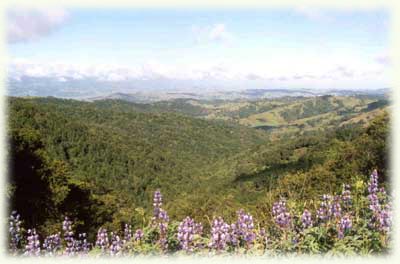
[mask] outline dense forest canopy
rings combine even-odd
[[[146,215],[151,214],[153,191],[161,189],[167,202],[164,206],[171,217],[179,219],[189,216],[206,224],[218,212],[227,219],[234,219],[237,208],[245,208],[265,224],[271,222],[270,212],[273,201],[282,197],[307,202],[319,195],[340,190],[343,183],[351,183],[361,179],[366,180],[371,171],[378,168],[383,185],[387,184],[388,138],[389,129],[388,102],[385,98],[323,96],[325,97],[266,99],[254,102],[232,101],[204,102],[184,99],[150,104],[139,104],[115,100],[88,102],[50,98],[9,98],[8,127],[10,174],[8,189],[11,210],[17,210],[23,217],[27,226],[37,226],[40,235],[48,235],[56,230],[61,216],[67,215],[76,222],[78,230],[85,230],[94,235],[100,226],[117,229],[126,222],[137,228],[146,224]]]

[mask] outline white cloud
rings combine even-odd
[[[50,77],[62,82],[67,82],[71,79],[77,79],[92,78],[100,81],[119,82],[126,82],[138,80],[149,80],[158,81],[161,88],[170,81],[187,81],[199,84],[221,86],[236,88],[267,87],[305,87],[316,88],[320,87],[333,88],[347,88],[356,86],[362,88],[366,85],[373,86],[384,86],[388,78],[386,68],[381,66],[377,63],[366,63],[366,61],[348,60],[340,58],[336,61],[327,61],[327,58],[309,58],[306,64],[301,58],[293,59],[280,57],[279,59],[273,58],[264,62],[245,62],[237,63],[233,61],[197,62],[179,64],[164,64],[152,59],[142,65],[128,66],[113,64],[96,64],[90,65],[59,63],[61,62],[31,61],[24,59],[13,59],[8,66],[9,77],[17,80],[24,76],[37,77]]]
[[[29,9],[19,8],[17,9],[11,9],[7,11],[6,18],[7,40],[11,43],[23,42],[35,40],[39,38],[50,34],[60,27],[68,19],[69,15],[67,11],[63,9],[48,9],[44,10],[40,9]]]

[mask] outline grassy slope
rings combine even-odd
[[[267,129],[274,128],[274,133],[286,133],[304,131],[310,131],[332,127],[359,121],[365,122],[367,116],[374,116],[375,109],[382,109],[388,104],[386,100],[381,100],[377,97],[353,96],[322,96],[320,97],[288,97],[269,99],[264,99],[256,101],[235,100],[233,101],[201,101],[189,99],[181,99],[159,102],[151,104],[131,104],[131,107],[138,111],[151,112],[175,112],[190,116],[212,120],[223,120],[241,124],[247,126],[265,128]],[[115,105],[120,103],[108,101],[96,102],[105,106]]]
[[[337,116],[339,111],[355,111],[355,108],[364,106],[373,101],[351,97],[315,97],[302,100],[278,107],[266,112],[256,114],[250,116],[245,119],[241,120],[242,123],[253,126],[266,125],[272,125],[272,126],[301,123],[302,122],[294,122],[301,120],[307,120],[307,118],[317,118],[329,113],[335,113]],[[262,125],[256,122],[260,120],[263,120]]]

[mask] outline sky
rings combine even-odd
[[[385,9],[359,10],[345,10],[302,8],[281,9],[263,9],[31,9],[11,9],[7,11],[7,33],[9,61],[8,76],[17,81],[24,76],[54,78],[63,83],[71,79],[96,78],[113,82],[128,82],[132,80],[158,80],[160,87],[172,80],[184,80],[186,84],[191,81],[198,83],[209,83],[230,89],[274,88],[355,89],[370,89],[388,87],[390,63],[388,55],[390,18]]]

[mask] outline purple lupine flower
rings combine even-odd
[[[160,191],[161,190],[156,190],[154,194],[153,201],[154,213],[154,217],[157,218],[158,218],[160,213],[160,209],[162,205],[162,195]]]
[[[374,170],[370,177],[370,180],[368,184],[368,189],[369,193],[368,198],[370,203],[369,208],[372,212],[372,217],[369,224],[371,228],[376,228],[380,231],[384,232],[388,232],[390,229],[392,221],[391,207],[389,203],[385,205],[383,204],[387,197],[386,190],[382,187],[378,189],[378,174],[376,170]],[[381,202],[379,198],[379,197],[381,197]]]
[[[43,244],[43,248],[45,251],[45,255],[48,256],[54,256],[59,249],[61,249],[61,234],[59,233],[55,234],[53,234],[49,236],[46,237]]]
[[[230,225],[229,242],[233,247],[238,247],[240,242],[240,236],[239,232],[240,232],[238,228],[237,223],[233,223]]]
[[[302,225],[304,229],[311,227],[313,224],[311,213],[306,209],[305,209],[301,217],[301,219]]]
[[[229,224],[225,223],[222,217],[217,217],[219,218],[214,218],[212,225],[211,232],[211,241],[208,246],[212,249],[216,249],[217,251],[224,250],[226,246],[228,241],[230,240],[229,235]]]
[[[84,255],[87,255],[91,247],[91,242],[90,244],[87,240],[87,236],[86,233],[79,233],[78,238],[79,239],[75,240],[75,252],[77,252]]]
[[[134,236],[135,241],[139,241],[142,240],[142,239],[144,235],[143,231],[141,229],[137,229],[135,233],[135,238]]]
[[[345,214],[340,220],[338,228],[338,238],[341,239],[344,237],[344,232],[351,229],[352,227],[352,221],[349,215]]]
[[[124,239],[125,243],[130,241],[132,238],[132,229],[131,225],[125,224],[124,229]]]
[[[372,225],[373,227],[378,220],[381,208],[381,205],[379,201],[378,194],[378,174],[376,170],[374,170],[372,174],[370,176],[370,180],[368,183],[368,191],[369,193],[368,198],[370,203],[368,208],[372,211],[373,215],[373,216],[370,223],[371,227]]]
[[[372,174],[370,176],[370,180],[368,183],[368,191],[369,193],[368,198],[370,202],[370,203],[369,207],[372,212],[373,210],[374,215],[380,214],[379,213],[381,207],[378,196],[378,175],[376,170],[374,170]]]
[[[121,255],[121,251],[123,246],[123,243],[119,236],[116,233],[112,232],[111,231],[111,236],[110,251],[110,255],[113,256],[117,256]]]
[[[22,237],[22,231],[20,226],[21,226],[20,216],[16,211],[12,211],[12,212],[9,219],[9,226],[10,242],[9,246],[10,250],[12,253],[16,253],[18,249],[19,243]]]
[[[368,190],[370,194],[377,193],[378,191],[378,174],[376,169],[375,169],[370,176],[370,180],[368,184]]]
[[[333,202],[331,206],[331,213],[333,216],[333,217],[337,218],[337,219],[341,217],[342,210],[341,208],[340,201],[340,197],[338,196],[334,196]]]
[[[383,231],[384,232],[389,232],[392,222],[392,213],[391,206],[390,204],[386,204],[384,208],[379,212],[378,216],[379,230]]]
[[[169,222],[169,217],[166,211],[160,208],[159,215],[158,214],[158,219],[162,220],[164,222]]]
[[[160,237],[159,241],[160,245],[163,250],[166,250],[168,246],[166,236],[168,227],[169,217],[167,213],[167,212],[160,208],[159,214],[158,218],[159,224],[158,224],[160,232]]]
[[[24,255],[27,256],[39,256],[40,254],[40,243],[38,234],[37,234],[35,229],[28,229],[27,234],[28,234],[27,239],[27,245],[25,246],[25,250]]]
[[[376,193],[371,193],[373,194],[369,194],[368,197],[370,203],[369,205],[369,209],[373,211],[375,213],[379,212],[381,207],[379,200],[379,199]]]
[[[280,228],[285,229],[289,227],[291,223],[291,216],[289,212],[287,212],[286,203],[285,201],[281,199],[279,202],[275,202],[272,209],[272,212],[275,222]]]
[[[248,249],[253,243],[256,237],[256,235],[254,229],[254,225],[253,218],[249,213],[245,213],[243,209],[241,209],[237,212],[238,218],[238,219],[235,226],[237,230],[234,231],[236,232],[231,232],[238,235],[239,239],[241,239],[245,244]]]
[[[82,235],[82,251],[84,254],[88,254],[92,246],[92,243],[89,243],[87,240],[86,234],[84,232]]]
[[[96,246],[100,247],[103,255],[107,253],[106,252],[109,247],[109,241],[108,236],[107,229],[103,228],[99,228],[97,235],[96,242]]]
[[[64,231],[64,240],[66,243],[66,245],[64,253],[65,255],[72,256],[75,254],[75,244],[74,237],[73,239],[74,234],[72,230],[72,220],[71,222],[67,216],[66,216],[63,222],[62,230]]]
[[[343,184],[342,194],[341,195],[341,199],[345,207],[349,207],[351,204],[351,200],[352,200],[351,196],[350,185],[346,184]]]
[[[162,249],[165,250],[168,248],[168,245],[166,237],[169,219],[167,212],[161,208],[162,204],[162,196],[160,191],[156,190],[154,194],[153,202],[154,210],[154,215],[152,221],[153,221],[153,225],[158,226],[160,233],[159,241],[158,241]]]
[[[181,248],[187,252],[193,252],[197,246],[193,241],[195,235],[201,235],[202,231],[202,227],[201,223],[196,223],[193,219],[188,216],[179,224],[178,228],[178,232],[177,237],[179,241]]]
[[[321,221],[325,221],[329,219],[331,217],[332,213],[331,203],[332,197],[329,195],[325,195],[325,193],[322,197],[322,201],[321,201],[319,209],[317,211],[317,218],[321,220]]]

